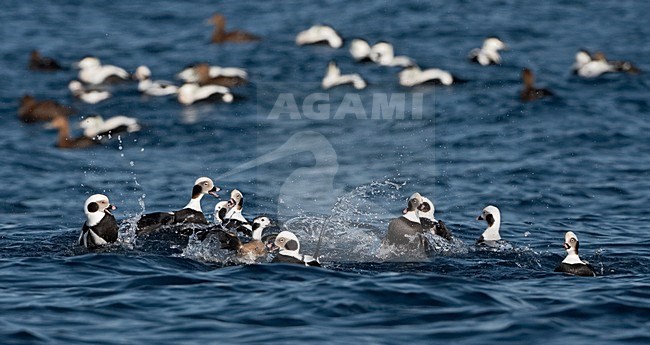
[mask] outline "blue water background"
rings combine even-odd
[[[3,124],[0,142],[0,343],[370,343],[374,344],[419,343],[650,343],[650,216],[649,74],[607,76],[584,81],[571,75],[570,68],[577,49],[603,50],[610,59],[634,61],[643,71],[650,71],[647,16],[650,4],[642,1],[593,2],[437,1],[214,2],[210,1],[6,1],[0,14],[0,118]],[[119,247],[97,254],[73,246],[83,221],[82,203],[90,193],[107,193],[122,219],[147,211],[178,209],[186,203],[193,180],[210,175],[226,192],[236,187],[246,194],[246,215],[268,214],[286,223],[335,217],[333,229],[324,235],[323,270],[279,265],[228,266],[169,246]],[[233,104],[211,104],[183,107],[173,98],[141,97],[133,83],[113,87],[111,100],[92,106],[73,100],[66,86],[77,72],[37,73],[26,70],[28,52],[35,48],[69,66],[88,53],[132,71],[141,63],[150,66],[155,78],[170,79],[185,65],[199,61],[247,68],[252,83],[234,91],[241,98]],[[374,93],[424,94],[423,119],[369,121],[349,116],[342,120],[270,119],[267,113],[280,92],[289,92],[299,101],[319,90],[328,60],[336,60],[344,73],[359,72],[370,86],[357,94],[369,110]],[[25,93],[73,105],[81,116],[96,112],[106,117],[126,113],[144,124],[142,133],[116,138],[106,147],[66,152],[53,147],[57,135],[39,125],[24,125],[15,118],[19,98]],[[401,213],[405,198],[416,190],[436,203],[436,213],[463,243],[422,263],[382,263],[372,259],[372,252],[388,221]],[[469,82],[451,87],[400,88],[396,80],[399,69],[355,64],[346,50],[353,37],[392,42],[398,54],[413,57],[421,66],[445,68]],[[480,252],[471,247],[485,225],[474,219],[487,204],[498,205],[502,213],[502,234],[515,248],[504,252]],[[564,255],[561,245],[566,230],[578,233],[582,258],[590,261],[602,276],[592,279],[569,277],[551,272]],[[210,45],[207,18],[217,10],[227,15],[229,28],[245,29],[265,38],[254,44]],[[317,22],[334,26],[347,41],[343,49],[295,46],[295,34]],[[482,67],[468,63],[465,55],[488,35],[498,35],[510,46],[500,67]],[[553,90],[558,97],[528,104],[518,102],[519,74],[523,66],[535,70],[538,84]],[[284,145],[291,137],[300,139],[271,161],[226,177],[228,171]],[[315,248],[314,230],[297,226],[306,253]],[[334,109],[352,88],[341,88],[328,94]],[[205,200],[203,209],[210,214],[215,199]],[[317,164],[321,157],[328,163],[324,169]]]

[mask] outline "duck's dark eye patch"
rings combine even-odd
[[[298,249],[298,244],[295,240],[291,240],[286,243],[285,248],[292,251]]]
[[[99,209],[99,205],[95,202],[90,202],[92,203],[88,204],[87,209],[90,213],[97,212]]]

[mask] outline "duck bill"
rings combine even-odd
[[[218,192],[220,191],[220,188],[219,188],[215,186],[210,190],[209,189],[208,194],[213,196],[217,198],[219,198]]]
[[[571,248],[569,244],[565,243],[564,242],[563,247],[564,249],[569,250]]]
[[[480,216],[476,216],[478,217],[475,219],[481,221],[479,220],[484,220],[486,219],[482,216],[484,215],[478,215]]]
[[[109,206],[103,211],[106,213],[110,215],[112,215],[111,211],[116,210],[117,208],[117,207],[111,204],[109,204]]]

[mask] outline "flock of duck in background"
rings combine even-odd
[[[269,253],[277,253],[271,261],[320,266],[318,257],[300,254],[300,245],[297,237],[289,231],[261,236],[272,223],[267,216],[256,217],[251,224],[242,216],[243,196],[239,190],[232,190],[230,200],[219,202],[215,208],[213,225],[209,223],[202,211],[200,201],[204,194],[216,195],[218,189],[210,178],[202,177],[195,182],[190,202],[180,211],[145,214],[126,223],[134,225],[137,236],[146,236],[166,226],[181,226],[179,233],[184,236],[194,235],[201,241],[217,240],[222,249],[231,251],[240,262],[257,262],[268,258]],[[79,69],[78,79],[70,82],[68,87],[73,96],[86,103],[95,104],[112,97],[107,85],[117,81],[138,80],[138,91],[149,96],[166,96],[175,95],[181,104],[188,105],[201,101],[218,101],[229,103],[236,99],[230,89],[248,83],[248,74],[243,68],[212,66],[204,62],[188,66],[176,75],[184,83],[179,86],[171,82],[152,80],[150,68],[140,65],[132,75],[120,67],[102,64],[97,57],[87,56],[74,65]],[[45,121],[60,131],[57,146],[61,148],[85,148],[101,143],[102,139],[121,132],[133,132],[141,129],[136,119],[117,115],[107,120],[97,115],[87,116],[78,124],[84,129],[82,137],[71,137],[68,118],[73,112],[72,108],[52,100],[39,101],[30,95],[25,95],[21,100],[18,112],[20,120],[27,123]],[[434,205],[430,200],[415,192],[410,198],[402,216],[391,221],[379,252],[388,260],[404,255],[414,258],[430,255],[432,250],[424,234],[431,233],[447,241],[452,241],[452,235],[443,222],[434,218]],[[372,45],[361,39],[353,39],[349,49],[354,61],[375,63],[381,66],[404,68],[398,75],[400,86],[411,87],[427,83],[451,85],[462,81],[447,71],[436,68],[422,69],[408,56],[396,56],[390,43],[382,41]],[[79,238],[79,244],[91,248],[118,241],[118,224],[111,212],[114,208],[106,196],[97,193],[86,200],[84,208],[87,218]],[[590,78],[613,72],[638,73],[638,69],[628,61],[608,61],[603,53],[592,54],[581,49],[574,58],[573,73],[581,77]],[[566,232],[564,246],[568,254],[555,271],[586,276],[596,276],[594,269],[578,257],[578,237],[572,232]],[[325,44],[335,49],[342,48],[344,41],[331,26],[316,25],[296,35],[296,45]],[[480,48],[473,49],[469,54],[470,60],[483,66],[501,64],[500,51],[508,48],[498,37],[488,37]],[[342,74],[335,61],[330,61],[321,84],[323,89],[349,84],[358,89],[366,88],[367,84],[360,74]],[[224,15],[216,14],[209,21],[216,26],[212,36],[212,43],[243,42],[259,41],[261,37],[242,31],[226,31]],[[477,241],[479,245],[496,246],[500,241],[500,211],[494,206],[487,206],[478,218],[487,222],[488,227]],[[550,90],[534,88],[534,73],[525,67],[522,72],[523,88],[520,93],[521,102],[531,101],[554,95]],[[33,70],[54,71],[64,69],[57,62],[32,51],[28,68]]]

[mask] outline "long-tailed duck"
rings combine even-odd
[[[321,85],[324,89],[328,89],[336,86],[348,84],[352,84],[356,90],[362,89],[366,87],[366,82],[358,73],[352,74],[341,75],[340,70],[334,61],[330,61],[328,65],[327,73],[323,79]]]
[[[423,70],[415,64],[414,66],[408,67],[401,71],[398,75],[400,85],[408,87],[416,86],[425,83],[432,82],[447,86],[452,85],[455,81],[455,79],[451,73],[442,69],[434,68]]]
[[[485,220],[488,226],[486,229],[478,239],[476,243],[479,244],[495,245],[497,241],[502,240],[499,232],[500,228],[500,212],[498,208],[494,206],[490,205],[483,209],[482,213],[477,218],[477,220]]]
[[[494,64],[501,64],[501,57],[499,53],[500,50],[505,50],[508,48],[504,42],[497,37],[489,37],[484,40],[482,47],[473,49],[469,54],[469,59],[483,66]]]
[[[92,104],[96,104],[107,99],[111,97],[111,93],[109,91],[92,88],[87,88],[80,82],[76,80],[72,80],[68,85],[68,87],[72,94],[77,98],[86,103]]]
[[[370,54],[370,59],[374,62],[382,66],[388,66],[409,67],[415,65],[415,62],[410,58],[406,56],[394,56],[394,50],[393,45],[387,42],[381,41],[372,46]]]
[[[261,38],[258,36],[247,32],[235,30],[233,31],[226,31],[225,27],[226,25],[226,21],[225,17],[221,14],[215,13],[208,22],[216,26],[214,30],[211,38],[211,42],[219,44],[229,42],[246,42],[259,41]]]
[[[220,85],[207,85],[203,86],[193,83],[186,83],[178,90],[178,100],[181,104],[188,105],[201,101],[207,101],[215,99],[220,100],[226,103],[230,103],[233,101],[234,97],[228,88]]]
[[[308,29],[300,32],[296,37],[295,41],[297,45],[318,44],[326,44],[333,48],[338,49],[343,45],[343,40],[340,36],[332,27],[325,25],[314,25]]]
[[[29,65],[28,63],[28,68],[32,70],[43,71],[56,71],[62,69],[61,65],[53,59],[49,57],[45,57],[40,54],[37,50],[33,50],[30,54]]]
[[[389,224],[387,233],[381,244],[380,252],[390,253],[389,257],[413,259],[421,259],[427,256],[428,250],[428,243],[423,235],[425,231],[421,223],[418,209],[423,202],[422,196],[418,193],[415,193],[409,197],[406,208],[401,217],[393,219]]]
[[[273,258],[272,263],[279,263],[296,264],[308,266],[315,266],[320,267],[321,265],[317,258],[307,255],[300,254],[300,244],[296,235],[289,231],[282,231],[276,236],[272,249],[279,249],[279,253]]]
[[[230,70],[216,66],[213,66],[203,63],[195,66],[194,68],[197,78],[197,83],[202,86],[205,85],[219,85],[231,88],[243,85],[247,83],[246,72],[241,73],[242,69],[234,68]]]
[[[213,66],[206,63],[199,63],[186,66],[183,70],[176,75],[177,78],[182,80],[187,83],[199,83],[201,78],[206,76],[200,76],[199,71],[202,67],[203,64],[208,66],[208,77],[211,78],[221,77],[230,78],[236,78],[236,80],[240,80],[240,83],[247,81],[248,77],[247,71],[241,68],[233,67],[229,67]]]
[[[572,67],[573,73],[581,77],[588,78],[592,78],[600,76],[606,73],[619,72],[624,72],[634,74],[640,71],[628,61],[608,61],[604,54],[602,52],[598,52],[592,55],[586,50],[582,49],[576,53],[575,61]]]
[[[178,92],[178,87],[172,83],[168,81],[160,81],[162,80],[153,81],[151,78],[151,70],[147,66],[141,65],[136,70],[133,77],[139,81],[138,86],[138,90],[143,93],[152,96],[163,96],[175,94]]]
[[[562,272],[574,275],[583,276],[596,276],[594,268],[587,262],[581,260],[578,254],[579,242],[577,236],[572,232],[570,231],[565,233],[565,242],[563,246],[567,250],[567,255],[563,261],[555,268],[554,272]]]
[[[240,232],[248,236],[251,236],[252,227],[242,214],[244,201],[243,194],[239,190],[235,189],[231,191],[230,198],[227,204],[228,210],[227,214],[225,216],[225,221],[224,225],[226,228]]]
[[[87,218],[83,226],[78,240],[78,244],[88,248],[93,248],[110,243],[116,242],[118,238],[118,225],[111,211],[117,208],[110,204],[108,197],[101,194],[95,194],[86,199],[84,206],[84,212]]]
[[[24,95],[21,99],[18,111],[19,118],[22,122],[31,123],[47,121],[51,121],[56,117],[68,117],[75,111],[69,106],[60,104],[53,100],[49,100],[39,101],[30,95]]]
[[[550,90],[543,88],[535,88],[534,84],[535,78],[533,72],[527,68],[523,68],[522,73],[523,88],[520,92],[520,100],[523,102],[533,101],[544,97],[553,96],[553,94]]]
[[[418,207],[420,223],[425,231],[429,231],[443,238],[448,241],[450,241],[453,239],[451,231],[449,231],[445,224],[442,220],[438,220],[434,217],[435,207],[433,203],[427,197],[422,197],[422,203]]]
[[[80,60],[76,65],[80,70],[77,78],[82,82],[88,84],[96,85],[109,82],[130,80],[130,76],[127,71],[119,67],[111,65],[102,65],[98,57],[88,56]]]
[[[99,137],[109,135],[114,135],[123,132],[132,133],[140,130],[141,128],[136,119],[124,116],[115,116],[105,120],[99,115],[91,115],[79,122],[79,127],[84,130],[84,136],[91,138]]]
[[[215,206],[213,215],[215,224],[225,224],[226,220],[226,215],[230,209],[228,206],[229,205],[229,201],[219,201]]]
[[[371,47],[368,42],[362,39],[352,39],[349,51],[352,56],[356,62],[372,62],[370,57],[371,53]]]
[[[219,197],[217,193],[220,189],[214,185],[213,181],[207,177],[201,177],[196,180],[192,191],[192,195],[188,204],[180,210],[173,212],[158,212],[142,215],[137,222],[137,228],[139,233],[148,233],[154,231],[164,225],[183,224],[209,224],[206,219],[201,208],[201,199],[205,194],[209,194],[215,197]]]

